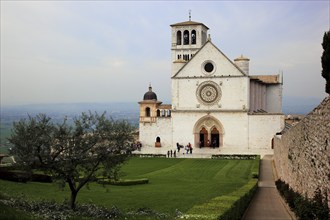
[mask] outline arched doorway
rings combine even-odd
[[[223,141],[224,131],[223,127],[219,120],[218,121],[215,117],[208,115],[201,118],[195,123],[194,130],[194,142],[195,140],[194,146],[202,148],[205,147],[219,148],[223,145]]]
[[[202,127],[202,128],[199,133],[199,146],[200,148],[205,147],[207,147],[208,143],[208,133],[206,129],[204,128],[206,127]]]
[[[220,137],[218,129],[215,127],[213,127],[211,131],[211,145],[214,149],[215,148],[219,147],[220,139]]]

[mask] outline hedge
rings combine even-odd
[[[257,179],[251,179],[249,182],[239,189],[229,194],[213,198],[209,202],[192,207],[183,217],[187,219],[209,219],[230,220],[241,219],[244,213],[255,193],[257,189]]]
[[[24,172],[20,172],[16,171],[17,172],[11,171],[1,171],[0,174],[0,179],[11,181],[17,182],[21,182],[26,183],[30,178],[28,174]]]
[[[211,159],[228,159],[233,160],[231,159],[240,160],[252,160],[257,159],[261,156],[257,155],[248,155],[232,154],[228,155],[224,154],[215,154],[217,155],[213,155],[212,154]]]
[[[0,170],[0,179],[18,182],[21,182],[25,183],[28,181],[38,182],[51,183],[52,181],[52,180],[51,176],[43,174],[31,174],[26,172],[20,171],[12,171]]]
[[[98,183],[103,184],[115,185],[120,186],[127,186],[143,184],[148,184],[149,182],[149,180],[145,178],[141,179],[129,180],[112,180],[106,179],[98,180]]]
[[[156,157],[154,158],[161,157],[165,157],[166,158],[167,157],[166,154],[133,154],[130,156],[141,157],[149,157],[153,158]]]

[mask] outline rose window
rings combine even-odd
[[[209,81],[201,84],[197,89],[197,94],[196,94],[199,101],[203,103],[208,105],[213,104],[220,100],[221,92],[220,87],[215,83],[211,81]]]

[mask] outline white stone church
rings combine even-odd
[[[282,75],[249,75],[249,59],[242,56],[232,61],[218,48],[212,43],[208,33],[208,27],[201,22],[188,21],[170,25],[172,40],[171,53],[172,71],[171,75],[172,93],[172,104],[164,104],[157,99],[156,93],[152,91],[151,85],[140,103],[139,140],[142,144],[141,153],[156,153],[165,154],[170,150],[176,150],[177,143],[184,146],[190,143],[193,148],[193,154],[200,155],[223,154],[257,154],[272,153],[272,140],[275,134],[284,128],[284,116],[282,112]]]

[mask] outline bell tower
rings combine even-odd
[[[189,21],[177,23],[170,25],[172,29],[171,34],[172,34],[171,39],[171,43],[172,43],[171,47],[172,71],[172,76],[175,75],[180,68],[193,57],[196,52],[206,43],[207,39],[207,32],[209,28],[202,23],[191,21],[191,16],[189,13]]]

